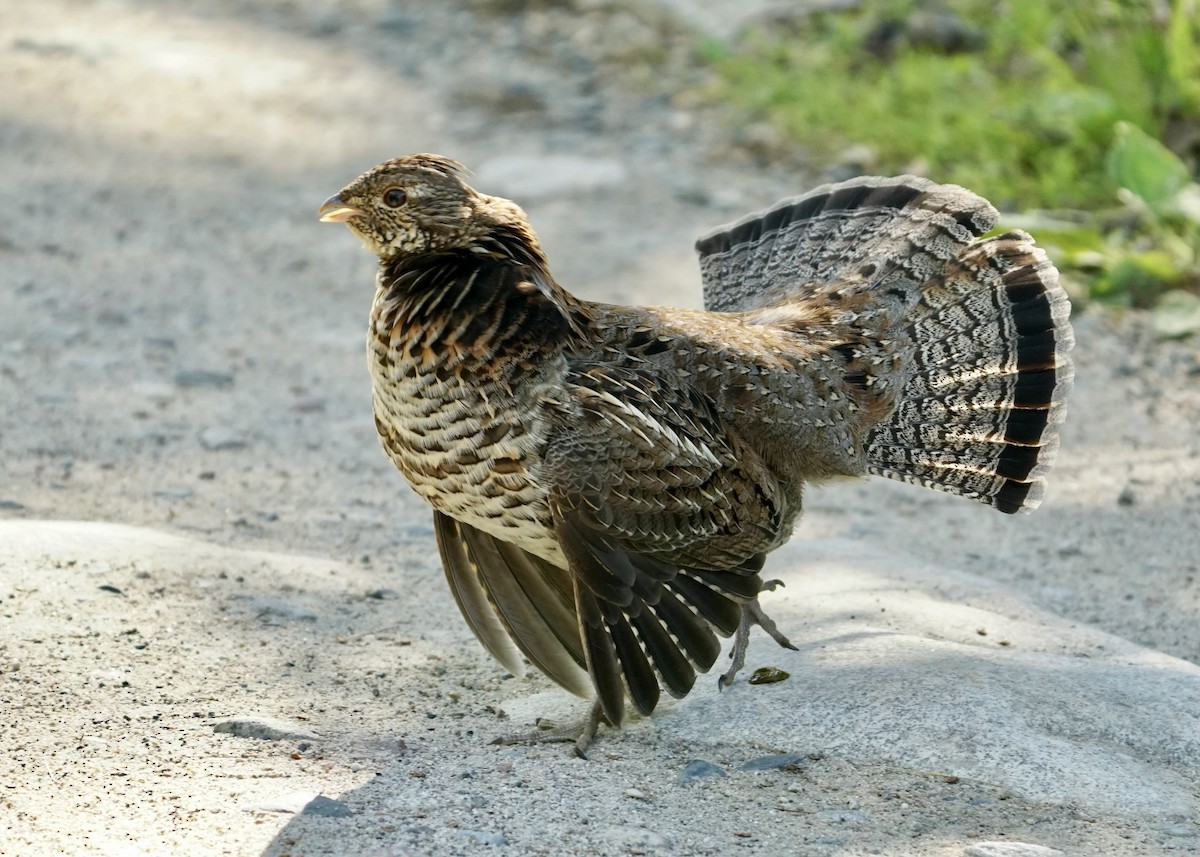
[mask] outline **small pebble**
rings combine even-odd
[[[400,598],[399,592],[390,588],[382,588],[369,591],[366,595],[367,598],[378,600],[396,600]]]
[[[222,719],[213,726],[213,732],[228,734],[242,738],[252,738],[266,740],[318,740],[316,734],[299,724],[276,718],[260,717],[233,717]]]
[[[630,798],[640,800],[644,800],[646,796],[642,791],[636,788],[630,788],[625,790],[624,795]]]
[[[226,387],[232,385],[234,378],[230,374],[204,370],[186,370],[176,373],[174,380],[178,386],[191,388],[200,387]]]
[[[775,667],[765,667],[755,670],[748,680],[748,684],[755,685],[776,683],[786,680],[790,677],[790,673]]]
[[[808,763],[808,757],[803,754],[776,754],[756,758],[748,761],[741,766],[741,770],[755,772],[759,771],[780,770],[793,767],[802,767]]]
[[[689,762],[685,767],[678,780],[678,785],[688,785],[705,779],[720,778],[725,778],[729,775],[723,768],[709,761],[696,759]]]
[[[1118,506],[1133,506],[1137,501],[1137,495],[1132,487],[1126,486],[1120,493],[1117,499]]]
[[[200,435],[200,443],[207,450],[227,450],[244,448],[249,444],[245,436],[231,429],[224,427],[217,426],[204,429]]]

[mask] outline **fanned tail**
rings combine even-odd
[[[917,307],[908,317],[908,328],[914,347],[912,364],[891,417],[869,431],[865,443],[870,472],[976,499],[1007,513],[1035,509],[1044,497],[1046,476],[1058,451],[1058,429],[1065,415],[1064,402],[1073,382],[1073,367],[1068,354],[1074,342],[1069,320],[1069,301],[1058,280],[1058,272],[1028,234],[1016,230],[970,245],[943,272],[923,285]]]
[[[866,177],[823,187],[709,233],[697,242],[708,310],[749,313],[751,323],[780,323],[825,349],[849,389],[870,403],[861,446],[868,472],[972,498],[1009,513],[1036,508],[1043,498],[1045,477],[1055,459],[1065,400],[1072,383],[1070,306],[1055,269],[1029,235],[1018,230],[979,241],[1000,218],[989,202],[965,189],[910,176],[891,178]]]

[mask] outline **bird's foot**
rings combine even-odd
[[[573,753],[583,759],[587,758],[586,752],[596,735],[601,722],[609,723],[604,715],[599,700],[595,700],[587,717],[576,723],[528,732],[499,736],[490,743],[494,745],[537,744],[548,743],[574,743]]]
[[[723,689],[731,684],[744,665],[751,627],[757,624],[778,644],[782,647],[793,650],[798,650],[778,628],[775,622],[767,616],[757,598],[743,604],[741,618],[734,639],[734,644],[731,654],[732,663],[729,670],[718,678],[718,690]],[[772,591],[777,587],[783,585],[782,581],[772,580],[764,583],[763,590]]]

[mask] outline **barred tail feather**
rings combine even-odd
[[[880,289],[897,280],[914,286],[929,279],[971,241],[994,227],[1000,215],[986,200],[959,186],[937,184],[925,178],[906,175],[891,178],[867,177],[821,186],[799,197],[782,200],[773,207],[707,233],[697,241],[706,309],[731,313],[798,301],[825,291],[828,286],[859,278]]]
[[[1016,231],[981,240],[1000,218],[988,201],[963,188],[909,175],[892,178],[864,177],[821,187],[708,233],[697,242],[707,310],[748,313],[752,324],[780,324],[836,352],[846,382],[874,404],[862,412],[879,421],[867,430],[863,443],[868,472],[974,498],[1008,513],[1035,508],[1043,498],[1045,477],[1056,455],[1064,400],[1072,383],[1070,305],[1053,266],[1027,233]],[[780,308],[824,309],[825,327],[811,326],[812,315],[771,311]]]
[[[973,498],[1008,513],[1035,509],[1044,497],[1045,478],[1058,451],[1058,429],[1064,417],[1064,401],[1072,384],[1073,368],[1068,354],[1073,345],[1068,300],[1054,267],[1026,232],[1013,231],[970,245],[938,275],[923,285],[919,302],[909,316],[908,331],[914,346],[913,360],[891,418],[871,429],[864,445],[871,473]]]

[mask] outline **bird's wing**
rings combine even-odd
[[[764,552],[777,544],[785,513],[780,485],[754,452],[724,428],[711,401],[674,374],[651,367],[576,364],[566,381],[574,402],[571,416],[552,439],[544,462],[555,532],[568,563],[588,669],[607,718],[615,724],[622,721],[625,689],[638,710],[648,714],[658,702],[660,682],[674,696],[689,692],[697,674],[710,668],[721,648],[713,632],[728,636],[737,630],[743,601],[757,597]]]
[[[590,691],[585,658],[577,626],[573,593],[566,572],[541,558],[436,511],[434,515],[435,531],[445,573],[461,612],[484,647],[515,676],[525,672],[521,654],[560,686],[577,695],[588,696]]]

